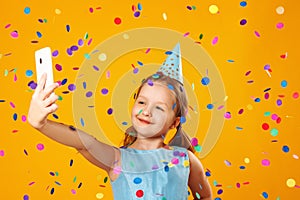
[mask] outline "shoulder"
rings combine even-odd
[[[203,167],[201,162],[197,156],[192,152],[189,150],[187,150],[188,155],[191,169],[194,169],[198,171],[203,171]]]

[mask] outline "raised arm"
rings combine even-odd
[[[111,146],[98,141],[92,136],[82,131],[71,126],[68,126],[64,124],[52,121],[47,119],[48,115],[56,111],[59,107],[54,103],[58,100],[58,96],[54,94],[54,90],[59,86],[56,82],[47,88],[44,88],[46,80],[46,73],[41,78],[34,93],[32,97],[28,114],[28,122],[36,129],[42,133],[46,136],[64,145],[72,147],[76,149],[88,160],[95,165],[105,170],[109,173],[112,170],[115,160],[119,158],[119,151],[115,148]]]
[[[197,200],[199,199],[199,195],[201,200],[211,200],[212,198],[212,193],[211,188],[205,175],[203,167],[201,163],[198,159],[193,153],[189,151],[190,167],[190,172],[189,179],[188,183],[193,195],[194,199]]]

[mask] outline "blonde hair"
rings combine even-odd
[[[172,90],[173,90],[176,98],[176,102],[174,110],[176,111],[175,116],[184,119],[187,114],[188,110],[188,102],[186,93],[182,84],[178,81],[165,75],[160,72],[158,72],[155,74],[150,76],[143,80],[135,95],[134,94],[134,99],[137,99],[141,90],[144,85],[150,82],[163,84]],[[179,146],[184,147],[188,149],[193,152],[195,152],[195,150],[191,144],[189,136],[183,131],[181,125],[181,121],[178,126],[175,128],[177,129],[176,133],[172,139],[170,140],[169,145]],[[126,147],[134,143],[136,139],[136,133],[135,129],[132,126],[127,129],[125,133],[125,137],[123,141],[123,145]]]

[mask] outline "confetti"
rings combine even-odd
[[[286,185],[290,188],[291,188],[295,187],[296,183],[296,181],[294,179],[290,178],[288,180],[287,178]]]
[[[120,25],[122,21],[121,18],[117,17],[114,19],[114,23],[117,25]]]
[[[216,14],[220,11],[219,10],[218,6],[214,5],[210,5],[209,8],[209,12],[212,14]]]
[[[44,145],[40,143],[38,144],[37,144],[36,148],[40,151],[44,150]]]
[[[219,39],[217,35],[216,37],[214,37],[212,41],[212,45],[216,45],[217,44]]]
[[[263,159],[261,162],[262,165],[265,166],[270,166],[270,161],[267,159]]]
[[[31,11],[30,7],[25,7],[24,9],[24,13],[28,15],[28,13],[29,15]]]

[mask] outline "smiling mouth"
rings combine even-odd
[[[143,124],[150,124],[150,122],[149,121],[138,118],[139,121]]]

